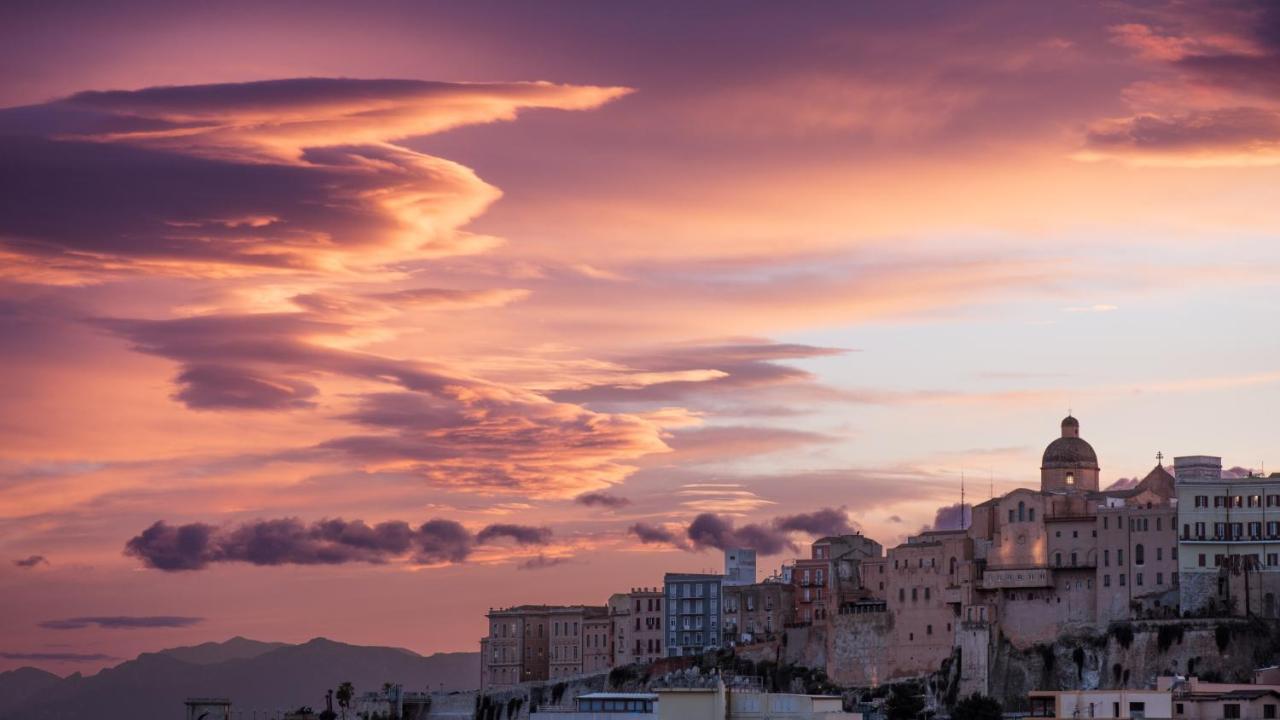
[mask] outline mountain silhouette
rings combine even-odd
[[[349,645],[320,637],[299,645],[265,643],[238,637],[222,643],[210,643],[149,653],[86,677],[78,674],[63,678],[29,667],[0,674],[0,720],[51,720],[75,717],[93,717],[99,720],[135,720],[139,718],[181,717],[186,697],[228,697],[236,710],[290,710],[302,705],[323,707],[325,692],[345,681],[352,681],[357,693],[380,689],[385,682],[399,683],[407,690],[464,690],[478,687],[479,653],[442,653],[424,657],[403,648]]]

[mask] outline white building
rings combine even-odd
[[[1085,718],[1100,718],[1141,720],[1145,718],[1156,720],[1167,720],[1173,717],[1173,703],[1171,690],[1122,690],[1111,690],[1031,691],[1031,717],[1068,719]]]
[[[1180,602],[1183,613],[1228,611],[1233,615],[1275,617],[1280,613],[1276,595],[1280,592],[1280,473],[1266,477],[1222,478],[1221,459],[1213,456],[1175,457],[1175,473],[1178,498]]]
[[[751,549],[733,548],[724,550],[724,577],[723,584],[731,586],[751,585],[756,583],[756,551]]]

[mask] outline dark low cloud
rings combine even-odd
[[[680,536],[661,526],[641,522],[630,525],[629,532],[637,537],[642,544],[666,544],[682,548],[686,545]]]
[[[261,566],[296,565],[332,565],[356,562],[380,564],[410,556],[415,562],[432,564],[463,562],[475,547],[505,538],[522,545],[544,545],[551,539],[551,529],[511,524],[491,524],[474,535],[458,522],[445,519],[433,519],[415,528],[402,521],[389,521],[370,526],[359,520],[325,519],[308,524],[297,518],[279,518],[219,527],[201,523],[172,526],[160,520],[126,543],[125,554],[139,558],[146,566],[165,571],[201,570],[214,563],[241,562]]]
[[[955,503],[936,509],[934,521],[920,530],[923,532],[933,530],[957,530],[966,528],[972,520],[972,507],[968,504]]]
[[[632,502],[627,498],[602,492],[589,492],[576,497],[574,502],[590,507],[602,507],[615,509],[629,505]]]
[[[803,533],[815,537],[850,534],[858,531],[850,522],[844,508],[821,508],[816,511],[776,517],[768,523],[750,523],[736,528],[731,518],[710,513],[699,514],[687,528],[687,535],[694,548],[713,548],[722,550],[734,548],[749,548],[765,555],[777,554],[785,550],[796,551],[799,546],[789,537],[793,533]]]
[[[550,540],[552,533],[549,528],[512,524],[492,524],[482,529],[475,537],[478,544],[489,544],[499,539],[505,538],[521,545],[544,545]]]
[[[47,559],[41,555],[32,555],[25,558],[15,560],[14,563],[18,567],[26,569],[31,569],[43,564],[49,564]]]
[[[96,653],[89,654],[73,653],[12,652],[0,651],[0,659],[23,661],[46,662],[84,662],[105,661],[119,659],[114,656]]]
[[[789,540],[785,532],[772,527],[753,523],[737,527],[730,518],[711,513],[702,513],[695,517],[688,527],[686,534],[695,549],[713,548],[720,550],[735,548],[743,548],[752,549],[763,555],[777,554],[785,550],[798,550],[797,546]]]
[[[785,531],[803,532],[816,536],[832,536],[850,534],[856,532],[843,508],[824,508],[813,512],[779,517],[774,520],[774,524],[777,529]]]
[[[131,629],[176,628],[189,627],[203,622],[204,618],[181,616],[87,616],[44,621],[38,624],[40,628],[59,630],[73,630],[94,627],[109,629]]]

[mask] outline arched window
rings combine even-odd
[[[1062,556],[1060,552],[1055,554],[1055,566],[1062,566]]]
[[[1134,551],[1135,565],[1143,565],[1145,560],[1144,546],[1141,544],[1136,544]]]
[[[955,574],[957,567],[957,560],[955,557],[951,557],[949,563],[949,573],[953,575]]]
[[[1019,500],[1018,507],[1018,521],[1021,522],[1025,520],[1025,503]]]

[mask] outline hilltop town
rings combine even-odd
[[[1042,455],[1039,487],[1017,489],[970,506],[962,504],[955,528],[929,529],[889,549],[858,533],[813,541],[808,552],[760,582],[752,549],[726,550],[723,574],[667,573],[661,587],[639,587],[610,596],[605,603],[568,606],[522,605],[488,611],[488,634],[480,640],[482,691],[497,691],[539,681],[563,681],[628,665],[658,663],[730,649],[743,656],[820,669],[833,682],[845,687],[867,687],[895,680],[949,673],[960,696],[999,694],[1010,668],[993,669],[1012,654],[1041,652],[1041,674],[1053,669],[1053,654],[1065,649],[1079,666],[1077,687],[1134,687],[1154,681],[1154,672],[1192,675],[1198,658],[1165,657],[1161,668],[1142,668],[1145,677],[1130,677],[1130,668],[1085,667],[1102,662],[1057,641],[1075,636],[1100,638],[1105,646],[1108,631],[1139,626],[1177,625],[1178,643],[1193,619],[1230,624],[1232,618],[1276,618],[1280,583],[1280,475],[1225,474],[1218,456],[1177,456],[1169,469],[1161,457],[1146,476],[1123,487],[1099,488],[1099,456],[1081,434],[1079,420],[1068,415]]]

